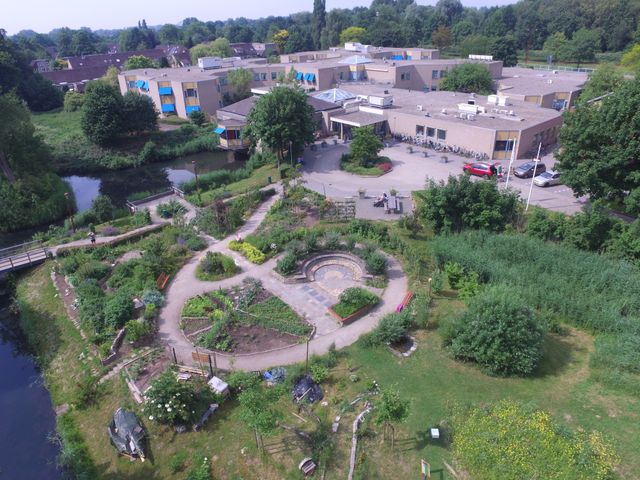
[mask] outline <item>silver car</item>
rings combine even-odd
[[[540,187],[546,187],[560,184],[560,173],[554,170],[548,170],[537,176],[533,180],[534,184]]]

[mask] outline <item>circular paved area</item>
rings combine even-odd
[[[387,274],[389,281],[380,302],[372,312],[347,326],[339,326],[326,309],[337,300],[337,296],[344,288],[337,289],[338,281],[350,286],[357,283],[349,279],[348,267],[329,265],[320,268],[320,277],[317,282],[298,284],[284,284],[271,275],[277,260],[273,258],[261,265],[253,265],[236,252],[229,250],[228,245],[237,236],[234,234],[220,241],[212,241],[207,249],[190,259],[171,281],[166,292],[166,303],[159,316],[159,334],[162,341],[182,353],[181,357],[186,358],[194,348],[184,336],[179,326],[181,309],[185,302],[192,296],[238,284],[245,278],[252,277],[261,280],[265,288],[278,296],[303,318],[315,326],[316,333],[309,343],[310,354],[325,354],[333,344],[337,348],[343,348],[355,342],[361,335],[374,329],[382,316],[395,310],[407,291],[407,280],[398,261],[388,256]],[[216,353],[218,367],[224,369],[261,370],[274,366],[302,362],[306,356],[306,344],[299,344],[268,352],[240,355]],[[208,251],[217,251],[233,257],[242,270],[239,275],[217,282],[198,281],[194,275],[198,264]],[[278,186],[279,193],[259,207],[237,234],[244,237],[255,231],[266,215],[271,206],[281,196],[281,190]]]

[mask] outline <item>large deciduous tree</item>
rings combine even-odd
[[[490,71],[485,65],[481,64],[466,63],[461,65],[454,67],[440,83],[440,90],[454,91],[468,93],[476,93],[486,95],[494,92],[494,86]]]
[[[251,84],[253,80],[253,75],[251,71],[243,68],[239,68],[228,72],[228,84],[234,89],[234,95],[233,97],[234,101],[239,101],[251,96]]]
[[[562,172],[564,183],[572,188],[576,195],[589,195],[595,199],[611,196],[625,198],[629,191],[632,199],[635,192],[640,186],[640,140],[637,135],[640,130],[640,80],[636,79],[622,84],[614,94],[603,99],[601,103],[582,106],[566,114],[565,123],[560,132],[560,142],[562,147],[558,156],[558,167]]]
[[[113,141],[122,132],[122,107],[123,103],[121,95],[118,88],[101,81],[89,83],[86,90],[81,126],[84,133],[90,141],[99,145],[104,145]]]
[[[512,35],[507,35],[503,37],[494,38],[489,45],[489,51],[495,60],[502,60],[504,67],[514,67],[518,62],[517,51],[515,39]]]
[[[356,26],[351,26],[346,28],[340,33],[339,40],[341,44],[352,42],[362,42],[365,40],[367,32],[365,28]]]
[[[448,26],[444,25],[440,25],[431,35],[431,41],[435,47],[441,50],[451,45],[452,43],[452,35],[451,30]]]
[[[133,133],[157,130],[158,113],[153,102],[150,97],[129,91],[125,94],[122,101],[122,117],[123,121],[121,130],[124,132]]]
[[[279,159],[283,160],[283,152],[292,145],[294,150],[301,150],[305,144],[313,141],[317,125],[314,119],[313,108],[307,103],[307,96],[299,87],[277,86],[272,89],[270,93],[262,96],[258,99],[255,106],[248,116],[248,133],[256,142],[260,141],[265,146],[275,152]]]
[[[614,91],[620,87],[624,81],[624,76],[618,71],[614,65],[606,63],[598,66],[596,70],[589,75],[589,79],[585,85],[580,95],[580,101],[585,102]]]
[[[147,68],[153,69],[158,68],[158,64],[153,60],[145,56],[141,55],[134,55],[129,57],[125,63],[123,69],[125,70],[129,70]]]
[[[350,154],[351,160],[363,167],[367,167],[370,163],[376,159],[383,146],[382,142],[379,137],[375,134],[372,127],[361,127],[353,130],[353,139],[350,146]]]

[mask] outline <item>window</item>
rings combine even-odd
[[[427,137],[435,137],[435,129],[431,127],[427,127]]]
[[[497,140],[494,147],[494,151],[512,151],[514,142],[513,140]]]
[[[197,98],[198,96],[198,94],[197,89],[189,88],[185,90],[185,97],[190,97]]]
[[[277,72],[271,72],[271,80],[274,81],[277,79]]]
[[[222,86],[226,86],[228,83],[227,77],[220,77],[219,80],[219,85]]]
[[[416,135],[424,135],[424,126],[420,125],[416,125]]]
[[[267,77],[267,76],[266,72],[263,72],[259,74],[260,76],[260,80],[262,81],[266,81]]]
[[[254,76],[254,81],[259,81],[260,79],[260,75],[259,73],[255,73]]]
[[[402,73],[401,76],[401,80],[410,80],[410,73]]]
[[[431,91],[437,91],[437,87],[436,85],[432,85],[431,87]]]
[[[222,108],[223,106],[223,101],[221,100],[219,100],[219,107]]]
[[[341,71],[340,73],[339,71],[339,79],[342,80],[343,80],[343,73],[345,73]]]
[[[136,82],[134,81],[129,81],[128,80],[127,85],[129,89],[136,88]]]
[[[438,79],[439,77],[439,71],[435,70],[433,70],[432,73],[432,79]]]
[[[437,136],[438,140],[442,140],[445,141],[447,132],[446,130],[438,129],[437,132]]]

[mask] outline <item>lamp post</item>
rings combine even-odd
[[[73,210],[70,201],[70,197],[69,192],[65,192],[64,195],[68,213],[69,214],[69,218],[73,232],[75,233],[76,232],[76,228],[74,219]]]
[[[540,161],[541,143],[540,141],[536,158],[534,160],[534,170],[532,176],[530,187],[527,199],[525,210],[525,212],[527,212],[529,207],[533,188],[534,180],[537,172],[537,168]]]
[[[512,152],[509,163],[508,168],[506,181],[505,186],[505,188],[507,188],[509,183],[510,176],[514,160],[515,160],[516,147],[516,143],[517,143],[516,139],[512,139]]]

